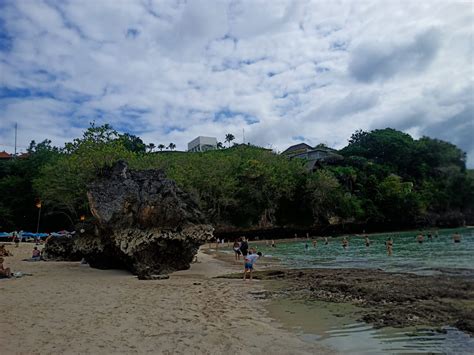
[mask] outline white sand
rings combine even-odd
[[[125,271],[93,269],[87,266],[69,262],[26,262],[20,260],[30,256],[33,244],[23,244],[17,249],[12,245],[7,247],[15,256],[6,258],[5,266],[11,267],[13,271],[23,271],[34,275],[11,280],[0,280],[0,354],[17,354],[36,353],[40,354],[77,353],[107,354],[114,353],[203,354],[318,354],[332,352],[317,345],[304,342],[281,327],[277,321],[269,318],[264,307],[266,301],[257,300],[249,292],[263,289],[260,282],[245,283],[241,280],[211,279],[215,275],[241,270],[241,265],[225,263],[205,254],[199,253],[199,263],[193,264],[190,270],[177,272],[171,275],[170,279],[157,281],[140,281]]]

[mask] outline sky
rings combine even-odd
[[[178,150],[185,150],[188,142],[197,136],[213,136],[223,142],[226,133],[233,133],[238,144],[243,141],[280,151],[300,141],[313,145],[323,143],[335,148],[343,148],[354,131],[391,127],[409,133],[416,139],[425,135],[454,143],[468,153],[468,166],[474,167],[474,45],[473,36],[474,10],[472,1],[319,1],[163,0],[75,0],[65,1],[43,0],[0,0],[0,150],[13,151],[14,125],[18,124],[18,150],[25,150],[31,140],[41,141],[48,138],[57,146],[80,136],[93,120],[97,124],[110,123],[116,130],[140,136],[146,143],[163,144],[175,143]]]

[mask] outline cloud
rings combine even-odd
[[[48,138],[58,145],[79,136],[91,121],[111,124],[118,130],[140,135],[148,143],[175,143],[179,149],[186,149],[186,143],[198,135],[215,136],[222,141],[226,133],[233,133],[241,142],[243,129],[247,141],[282,151],[300,137],[310,144],[324,143],[341,149],[355,130],[391,127],[401,129],[417,137],[429,134],[455,143],[468,152],[470,166],[474,166],[474,152],[466,133],[472,118],[473,84],[472,14],[469,3],[434,1],[428,7],[418,2],[407,3],[370,1],[359,3],[278,0],[274,1],[162,1],[142,0],[118,2],[107,0],[92,3],[86,0],[65,2],[51,0],[23,1],[4,0],[0,2],[0,149],[12,149],[14,122],[19,124],[19,146],[26,147],[31,139],[38,141]]]
[[[399,74],[415,74],[427,70],[428,66],[433,60],[440,46],[440,34],[438,30],[430,29],[419,34],[411,41],[407,43],[396,44],[392,44],[386,41],[380,41],[373,43],[364,43],[354,49],[351,55],[348,68],[351,75],[357,80],[363,82],[371,82],[377,80],[384,80],[389,79]]]
[[[463,148],[464,151],[468,152],[468,166],[474,166],[474,142],[473,138],[474,126],[474,104],[471,103],[459,112],[443,121],[429,124],[422,129],[422,133],[427,136],[449,141]]]

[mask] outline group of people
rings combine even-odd
[[[249,280],[252,280],[253,267],[256,261],[262,256],[262,252],[257,252],[255,248],[250,248],[247,240],[244,236],[234,241],[233,248],[234,252],[236,261],[239,261],[242,254],[244,263],[244,267],[243,280],[245,281],[248,275]]]
[[[0,278],[9,278],[13,276],[14,275],[10,268],[4,266],[5,258],[3,257],[13,256],[13,254],[4,246],[6,245],[0,245]],[[35,246],[32,251],[31,258],[27,259],[23,259],[23,261],[38,261],[42,260],[42,252],[37,248],[39,247]]]

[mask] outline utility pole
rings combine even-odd
[[[245,144],[245,131],[243,127],[242,131],[243,135],[243,144]]]

